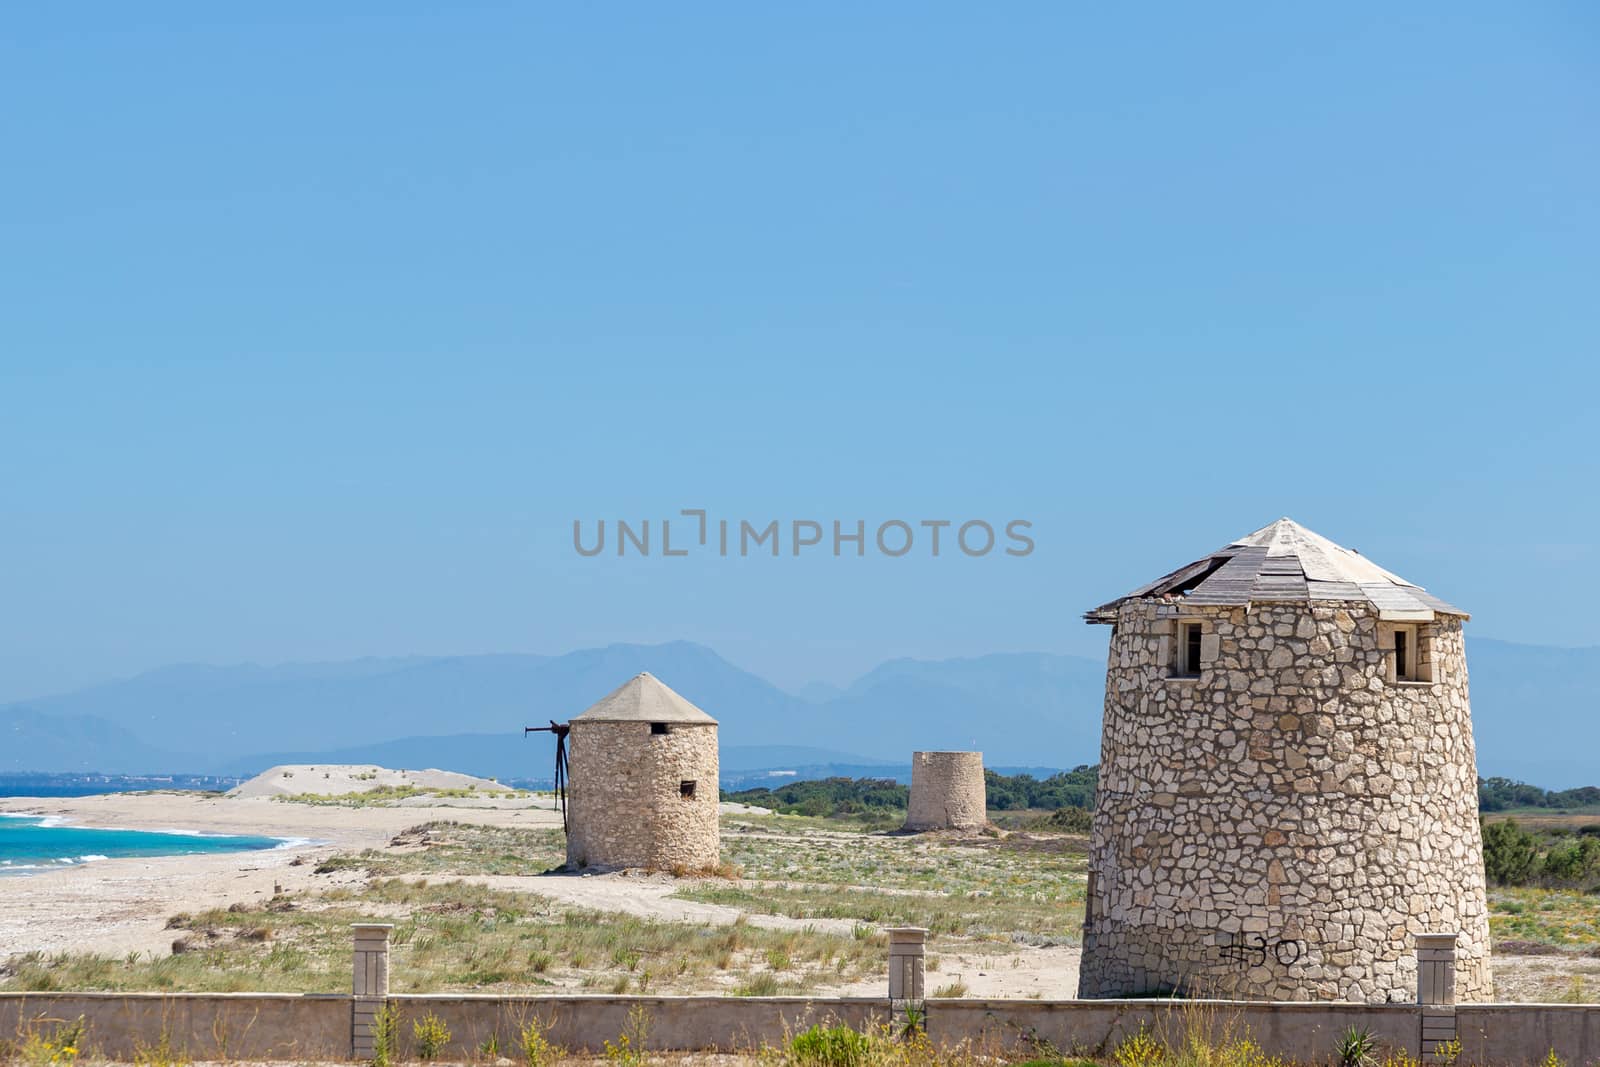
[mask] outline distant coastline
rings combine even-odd
[[[0,773],[0,798],[28,797],[65,798],[145,791],[224,792],[244,780],[235,776],[184,774],[158,774],[130,775],[72,772],[33,772],[29,773]]]

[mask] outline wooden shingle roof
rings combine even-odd
[[[1468,614],[1380,567],[1354,551],[1341,546],[1284,517],[1083,616],[1090,623],[1114,623],[1119,605],[1130,599],[1154,598],[1205,606],[1242,606],[1255,603],[1330,600],[1366,600],[1378,608],[1381,619],[1428,621],[1438,612],[1464,617]]]

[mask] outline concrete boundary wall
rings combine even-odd
[[[943,1046],[968,1041],[987,1051],[1013,1053],[1055,1052],[1105,1055],[1141,1027],[1172,1040],[1194,1027],[1215,1037],[1248,1034],[1268,1052],[1309,1063],[1329,1062],[1335,1040],[1351,1025],[1372,1030],[1384,1047],[1419,1055],[1423,1008],[1418,1005],[1384,1005],[1148,1000],[1057,1001],[943,999],[926,1001],[929,1037]],[[772,998],[595,996],[400,995],[387,998],[400,1014],[401,1058],[411,1058],[411,1023],[431,1013],[441,1018],[452,1032],[445,1059],[474,1058],[488,1038],[496,1038],[502,1055],[517,1056],[517,1034],[525,1023],[538,1019],[550,1040],[571,1050],[596,1050],[631,1030],[630,1016],[643,1012],[650,1049],[741,1051],[777,1043],[817,1022],[866,1029],[890,1022],[890,1004],[885,998]],[[97,1054],[125,1060],[166,1038],[173,1049],[195,1059],[344,1060],[352,1058],[352,995],[51,993],[0,993],[0,1045],[34,1028],[47,1032],[82,1015],[88,1022],[88,1046]],[[1600,1059],[1600,1005],[1459,1005],[1455,1008],[1463,1062],[1492,1067],[1536,1065],[1550,1049],[1574,1067]]]
[[[928,1002],[928,1031],[935,1040],[949,1045],[965,1040],[985,1049],[1014,1054],[1047,1048],[1066,1055],[1109,1056],[1121,1042],[1143,1030],[1176,1046],[1191,1030],[1215,1042],[1248,1036],[1268,1052],[1319,1063],[1331,1056],[1336,1039],[1352,1026],[1372,1031],[1387,1048],[1418,1054],[1420,1024],[1417,1006],[1216,1001],[1131,1000],[1020,1001],[971,999]]]
[[[352,996],[344,995],[256,994],[0,993],[0,1042],[12,1041],[32,1030],[48,1034],[61,1024],[86,1019],[88,1048],[97,1054],[128,1061],[141,1049],[157,1047],[165,1034],[172,1049],[205,1059],[342,1060],[351,1058]]]

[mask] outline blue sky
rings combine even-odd
[[[1474,611],[1473,633],[1535,643],[1600,644],[1588,589],[1596,569],[1600,207],[1600,15],[1588,4],[1445,4],[1315,11],[1213,4],[1115,11],[1080,5],[677,5],[601,10],[394,3],[246,8],[167,4],[12,11],[0,48],[0,600],[0,698],[28,696],[173,663],[574,648],[617,641],[699,640],[780,683],[841,682],[883,659],[1027,649],[1101,654],[1105,634],[1078,621],[1081,611],[1285,513]],[[579,558],[571,547],[572,520],[659,519],[696,506],[735,520],[1030,520],[1036,548],[1028,557]]]

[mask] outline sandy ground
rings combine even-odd
[[[1492,959],[1495,1000],[1503,1003],[1556,1002],[1567,1001],[1592,1003],[1600,993],[1600,959],[1586,952],[1556,952],[1538,955],[1495,954]]]
[[[385,848],[399,831],[436,817],[493,825],[531,827],[559,825],[560,815],[544,800],[412,798],[401,806],[341,807],[285,803],[267,798],[205,797],[174,793],[51,799],[0,799],[0,811],[56,816],[74,825],[140,829],[175,829],[274,836],[305,842],[279,850],[216,855],[108,860],[29,876],[0,879],[0,957],[28,951],[91,951],[121,956],[132,951],[166,954],[175,936],[164,925],[171,914],[267,899],[277,890],[293,894],[362,883],[360,871],[314,875],[317,861],[334,853]],[[1074,992],[1080,951],[1075,945],[997,946],[953,942],[929,945],[939,969],[928,975],[929,989],[960,981],[975,995],[1063,997]],[[675,899],[670,895],[682,884],[664,875],[614,873],[597,875],[481,876],[465,880],[508,890],[534,893],[571,905],[673,921],[717,925],[735,922],[742,913],[734,907]],[[806,927],[848,935],[856,923],[837,919],[800,920],[778,915],[749,915],[751,925],[780,929]],[[837,991],[875,995],[882,981],[873,978]]]
[[[277,884],[290,893],[361,882],[360,872],[313,876],[315,862],[334,853],[384,847],[396,833],[431,817],[413,807],[340,808],[279,802],[266,798],[237,799],[166,793],[65,798],[9,798],[0,800],[0,811],[60,817],[72,825],[126,829],[181,830],[280,837],[307,843],[269,851],[193,856],[111,859],[33,875],[0,879],[0,957],[28,951],[90,951],[118,955],[133,951],[167,953],[174,936],[163,926],[169,915],[271,897]],[[559,826],[560,816],[543,802],[522,801],[518,807],[485,806],[473,809],[441,805],[440,817],[516,827]]]

